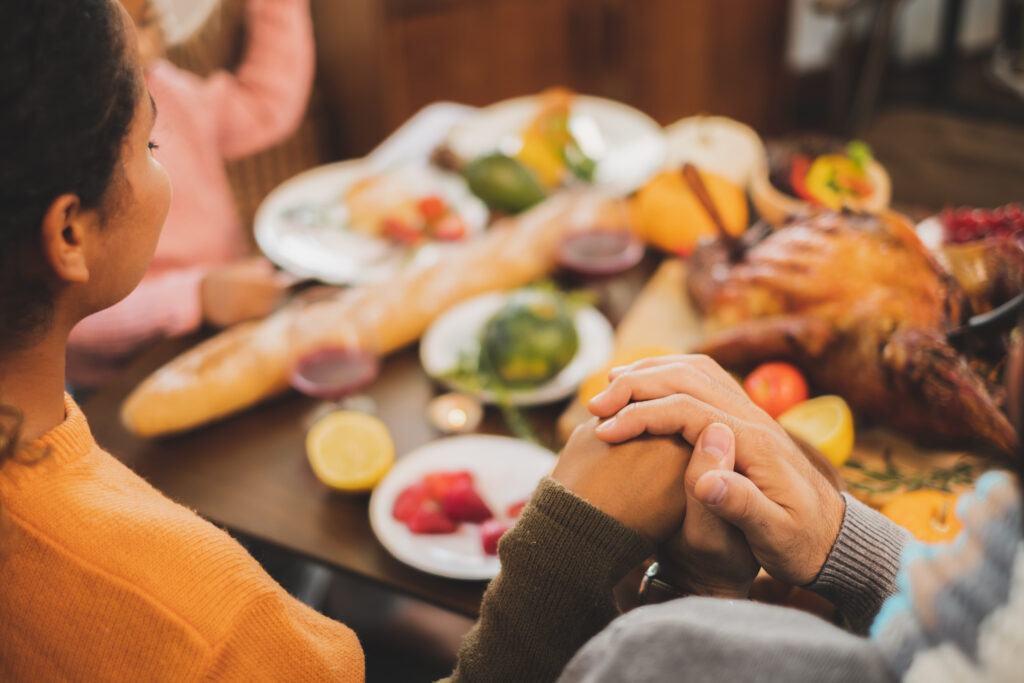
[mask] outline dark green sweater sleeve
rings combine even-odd
[[[634,531],[587,503],[548,477],[543,480],[515,526],[499,542],[501,570],[484,594],[479,620],[463,641],[450,683],[505,682],[543,683],[554,680],[581,646],[619,615],[611,591],[627,572],[653,553],[653,545]]]

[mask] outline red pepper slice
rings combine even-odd
[[[417,203],[417,208],[424,219],[430,222],[438,220],[444,216],[448,209],[444,199],[436,195],[428,195],[419,199]]]
[[[842,179],[843,184],[848,188],[855,197],[862,198],[871,195],[874,188],[869,180],[847,176]]]
[[[814,197],[808,190],[806,184],[806,177],[811,164],[810,158],[804,155],[795,155],[792,160],[789,180],[792,189],[797,196],[807,201],[814,203],[818,203]]]

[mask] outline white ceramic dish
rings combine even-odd
[[[497,403],[497,397],[490,391],[473,391],[445,378],[457,365],[463,353],[478,353],[480,332],[486,323],[503,305],[508,295],[504,293],[490,293],[468,300],[448,310],[429,327],[420,344],[420,360],[428,375],[443,382],[452,389],[469,393],[488,403]],[[592,306],[584,306],[575,311],[574,319],[579,339],[579,349],[568,365],[547,383],[534,389],[509,393],[511,402],[519,406],[539,405],[558,401],[571,395],[587,377],[607,364],[614,351],[614,331],[607,319]]]
[[[508,437],[480,435],[465,435],[442,439],[425,445],[402,457],[378,485],[371,496],[369,509],[371,526],[382,545],[400,561],[428,573],[455,579],[486,580],[495,577],[500,567],[499,558],[483,553],[478,524],[462,523],[455,533],[439,535],[414,534],[401,522],[392,517],[394,501],[404,489],[430,472],[466,469],[473,473],[478,491],[491,509],[497,513],[529,497],[542,477],[550,471],[556,460],[554,454],[536,445]]]
[[[374,238],[346,227],[348,213],[342,199],[345,192],[353,184],[371,173],[370,166],[363,161],[355,160],[321,166],[295,176],[273,190],[262,203],[255,217],[255,240],[265,255],[282,268],[302,278],[314,278],[330,284],[341,285],[385,281],[410,260],[435,259],[451,245],[435,242],[412,250],[382,238]],[[397,176],[412,195],[438,194],[462,217],[467,227],[467,240],[484,230],[488,217],[486,206],[471,193],[461,177],[438,170],[423,163],[410,163],[385,172]]]
[[[661,168],[665,160],[666,146],[664,132],[655,121],[640,111],[619,102],[580,94],[574,99],[569,125],[585,153],[597,162],[594,179],[596,185],[606,186],[615,193],[628,193],[637,189]],[[518,147],[519,136],[537,112],[537,96],[528,96],[502,101],[482,109],[470,121],[454,126],[446,142],[456,155],[467,160],[495,151],[514,152]]]

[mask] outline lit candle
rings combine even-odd
[[[427,408],[428,418],[435,427],[444,433],[459,433],[473,431],[479,424],[483,415],[483,409],[481,403],[472,397],[459,393],[446,393],[438,396],[431,400]]]

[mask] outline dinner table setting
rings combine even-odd
[[[592,418],[586,404],[607,387],[610,369],[661,356],[701,352],[721,364],[750,399],[785,428],[829,481],[928,541],[950,541],[959,531],[955,502],[989,469],[1007,466],[1018,438],[1005,413],[1006,356],[1024,298],[1024,206],[948,207],[937,212],[895,207],[883,152],[858,141],[807,133],[766,140],[742,122],[715,115],[690,116],[665,127],[627,104],[554,88],[479,108],[439,101],[414,115],[367,156],[312,168],[282,183],[262,201],[253,226],[257,249],[295,282],[277,310],[264,319],[159,341],[81,404],[98,443],[164,494],[217,524],[324,566],[469,617],[477,616],[483,591],[500,568],[496,547],[574,429]]]

